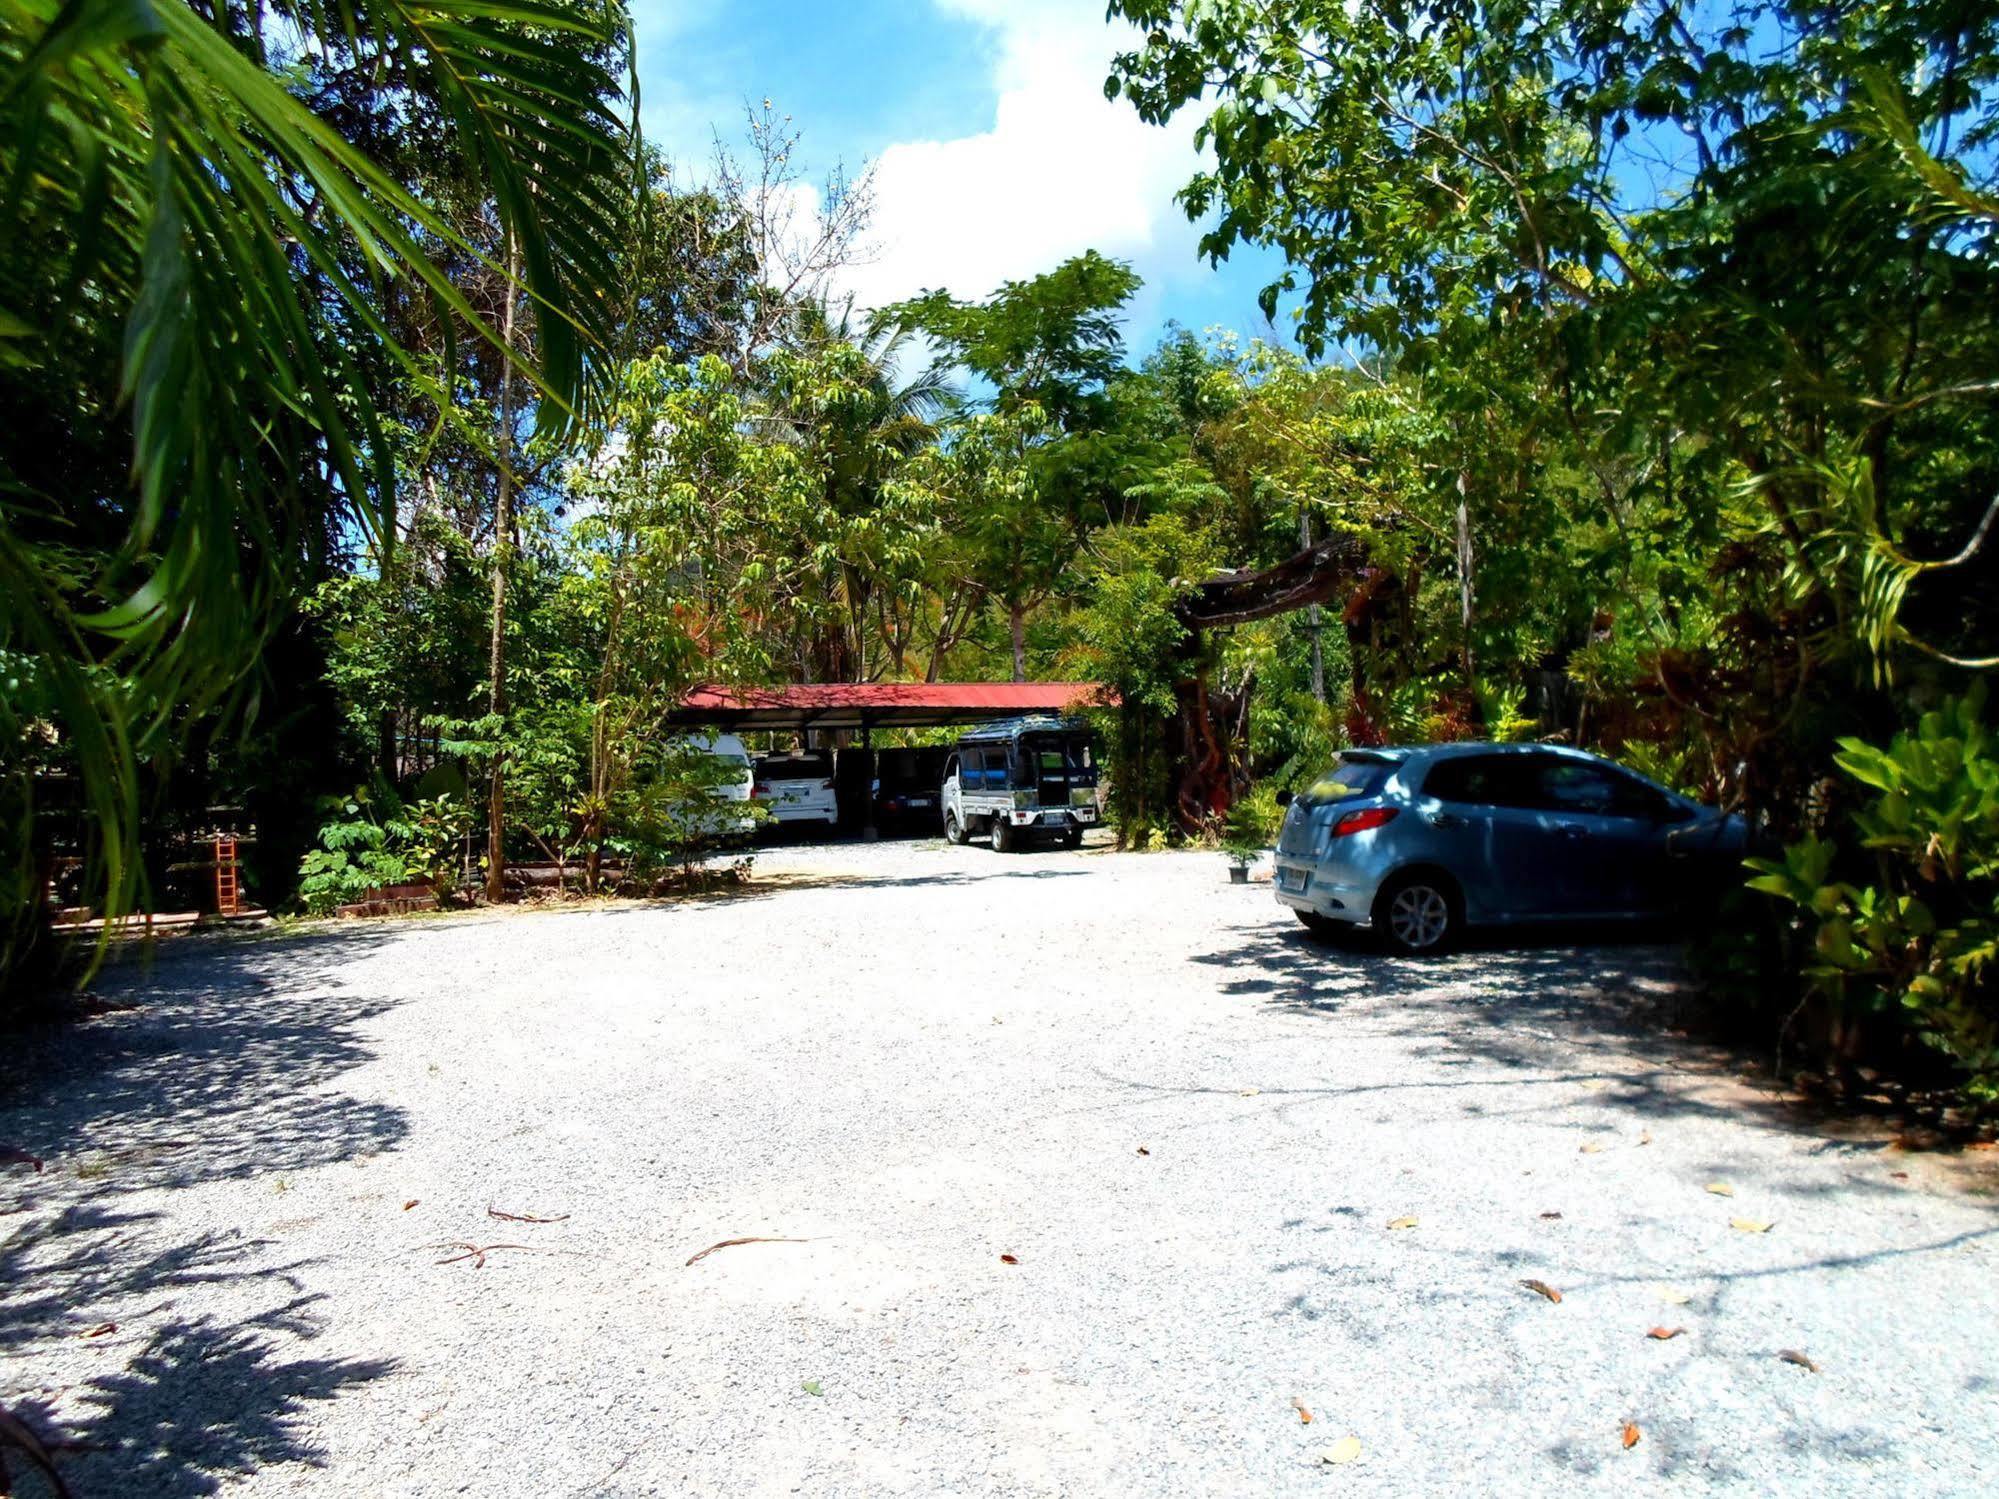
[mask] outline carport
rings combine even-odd
[[[1018,682],[1010,683],[813,683],[768,687],[702,686],[691,690],[667,719],[675,727],[716,729],[725,732],[797,732],[804,744],[813,732],[856,732],[860,749],[872,766],[871,731],[881,728],[921,728],[989,722],[1038,713],[1060,714],[1117,703],[1116,693],[1102,684],[1089,682]],[[866,798],[863,836],[874,834],[872,798]]]

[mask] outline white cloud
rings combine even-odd
[[[1187,293],[1212,287],[1213,274],[1196,256],[1197,232],[1173,197],[1198,166],[1191,113],[1162,128],[1143,124],[1128,103],[1103,97],[1112,57],[1137,37],[1132,27],[1105,21],[1100,0],[926,0],[938,13],[980,29],[989,62],[985,83],[995,101],[988,127],[959,137],[895,139],[873,158],[876,191],[868,263],[850,267],[832,290],[870,308],[937,287],[963,299],[984,296],[1005,280],[1030,277],[1090,248],[1132,262],[1146,282],[1127,319],[1132,331],[1153,327]],[[712,54],[690,66],[685,48],[703,8],[719,0],[633,0],[641,45],[648,133],[697,176],[705,169],[715,131],[739,145],[742,105],[771,91],[752,58]],[[796,112],[806,155],[822,163],[855,155],[815,125],[812,101],[786,96],[777,105]],[[925,66],[923,57],[885,57],[880,80],[826,80],[826,87],[893,90],[896,69]],[[801,183],[789,204],[802,224],[817,210],[817,191]],[[1246,294],[1239,318],[1254,315]]]
[[[876,159],[875,259],[850,273],[850,287],[863,305],[875,305],[937,286],[961,297],[983,296],[1004,280],[1031,276],[1089,248],[1134,261],[1149,280],[1195,270],[1192,230],[1172,197],[1197,164],[1187,128],[1145,126],[1127,103],[1105,100],[1102,85],[1112,56],[1125,42],[1127,28],[1105,24],[1096,5],[1070,0],[933,0],[941,9],[989,29],[998,99],[992,128],[963,138],[899,141]]]

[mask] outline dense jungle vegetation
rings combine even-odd
[[[1205,165],[1182,194],[1213,258],[1253,245],[1283,252],[1267,330],[1187,330],[1127,348],[1132,270],[1094,252],[972,298],[948,288],[863,310],[839,290],[869,231],[870,179],[835,175],[802,215],[794,127],[768,103],[715,161],[667,162],[635,130],[629,19],[613,0],[270,0],[257,8],[170,0],[3,0],[0,25],[0,972],[18,994],[52,973],[51,897],[124,912],[160,883],[165,842],[223,803],[255,821],[252,889],[275,908],[407,878],[456,883],[465,834],[478,830],[492,896],[509,857],[652,869],[682,845],[690,767],[659,721],[690,683],[1064,678],[1104,682],[1119,837],[1138,846],[1242,829],[1347,744],[1463,737],[1565,739],[1751,816],[1769,846],[1699,956],[1715,989],[1800,1047],[1948,1065],[1973,1099],[1999,1098],[1999,771],[1983,684],[1999,646],[1991,532],[1999,494],[1998,7],[1930,0],[1867,4],[1112,0],[1106,90],[1157,124],[1199,131]],[[1199,605],[1199,585],[1235,573],[1259,602],[1232,614]]]

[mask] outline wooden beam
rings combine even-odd
[[[1364,537],[1338,533],[1264,570],[1227,573],[1198,584],[1175,608],[1182,622],[1194,628],[1213,628],[1243,624],[1324,603],[1352,584],[1365,565],[1369,548]]]

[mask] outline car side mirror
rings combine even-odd
[[[1275,804],[1280,807],[1289,807],[1294,799],[1294,793],[1288,789],[1280,789],[1275,796]]]

